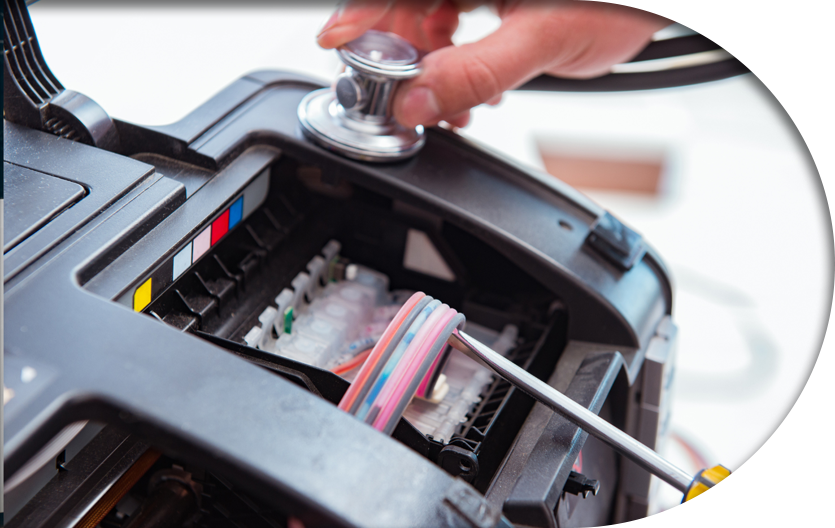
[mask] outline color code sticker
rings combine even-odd
[[[229,210],[225,210],[211,225],[212,230],[211,235],[211,245],[215,244],[229,231]]]
[[[228,226],[230,230],[237,224],[242,220],[243,210],[243,196],[242,196],[232,204],[229,209],[229,219]]]
[[[211,235],[212,227],[210,225],[195,238],[193,242],[193,256],[192,261],[195,262],[211,247]]]
[[[152,279],[148,278],[142,285],[137,288],[134,294],[133,305],[134,311],[139,312],[143,310],[152,300]]]
[[[126,292],[120,297],[119,302],[132,307],[138,312],[148,307],[154,300],[154,292],[158,295],[179,279],[215,245],[235,227],[243,222],[259,207],[266,201],[270,186],[271,171],[267,168],[260,172],[233,201],[229,207],[224,210],[194,238],[169,259],[157,266],[152,274],[155,291],[152,287],[152,279],[149,277],[131,292]]]
[[[189,244],[174,256],[172,266],[173,268],[172,279],[175,280],[188,269],[192,262],[192,243],[190,242]]]

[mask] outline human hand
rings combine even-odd
[[[403,83],[395,95],[392,108],[395,118],[405,126],[434,125],[443,120],[460,128],[468,123],[470,109],[482,103],[497,104],[504,91],[514,88],[543,73],[570,78],[590,78],[608,73],[613,65],[627,61],[647,46],[653,33],[670,24],[669,20],[650,13],[622,6],[591,1],[499,0],[491,2],[468,0],[347,0],[330,18],[317,37],[318,44],[327,49],[339,47],[372,29],[397,33],[419,48],[430,53],[423,58],[421,75]],[[500,28],[478,42],[457,46],[452,45],[452,36],[457,28],[459,15],[487,2],[503,20]]]
[[[833,528],[835,522],[819,520],[788,513],[761,508],[747,504],[724,504],[708,511],[699,523],[699,528],[784,528],[788,526],[795,528]]]

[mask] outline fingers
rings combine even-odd
[[[422,23],[436,12],[446,0],[348,0],[328,20],[317,37],[318,44],[327,49],[336,48],[360,36],[370,29],[393,32],[408,40],[419,49],[428,50],[434,49],[433,42],[422,30]]]
[[[437,11],[443,0],[426,1],[416,0],[398,0],[389,13],[375,28],[380,30],[394,33],[404,38],[417,48],[421,50],[429,50],[434,49],[422,27],[425,20]]]
[[[457,115],[444,120],[454,127],[459,128],[464,128],[469,124],[471,116],[470,111],[468,110]]]
[[[339,47],[372,28],[398,33],[422,50],[435,50],[423,59],[421,75],[400,87],[393,103],[394,116],[405,126],[432,125],[444,120],[458,127],[469,120],[469,109],[482,103],[497,104],[503,93],[544,72],[566,77],[591,77],[607,73],[613,65],[630,59],[648,43],[653,33],[670,23],[666,19],[641,11],[621,6],[596,2],[504,0],[495,4],[504,21],[499,29],[478,42],[457,47],[452,46],[451,38],[458,25],[458,13],[483,2],[476,0],[389,0],[350,0],[331,17],[318,37],[319,44],[326,48]]]
[[[487,100],[485,103],[491,106],[496,106],[501,103],[502,99],[502,94],[493,97]]]
[[[816,519],[811,519],[790,513],[780,512],[743,504],[724,504],[707,512],[699,523],[699,528],[781,528],[788,526],[799,528],[832,528],[833,523]]]
[[[609,73],[613,65],[628,61],[644,48],[650,41],[653,33],[672,23],[665,18],[643,11],[618,5],[595,2],[569,2],[555,12],[554,25],[560,29],[561,36],[557,43],[557,51],[553,61],[546,70],[550,74],[563,77],[580,78],[589,78]]]
[[[394,116],[405,126],[434,125],[482,103],[497,103],[502,92],[520,85],[543,72],[569,77],[589,77],[608,73],[612,65],[630,59],[649,42],[653,33],[670,23],[661,17],[626,7],[596,2],[505,2],[499,6],[503,19],[500,28],[480,41],[458,47],[445,47],[427,55],[422,61],[423,74],[400,87],[393,103]]]
[[[358,37],[376,25],[389,12],[392,2],[385,0],[348,0],[339,7],[325,24],[317,37],[317,44],[326,49],[336,48]]]
[[[452,37],[459,25],[459,10],[451,0],[444,0],[435,12],[425,18],[421,27],[429,43],[428,47],[423,49],[427,51],[433,51],[453,44]]]
[[[535,17],[528,13],[527,17],[514,20],[509,16],[497,31],[478,42],[457,47],[442,48],[426,56],[422,62],[423,73],[418,77],[403,84],[395,96],[394,115],[404,126],[432,125],[480,104],[498,98],[501,93],[518,85],[538,74],[551,62],[550,36],[548,30],[544,30]]]

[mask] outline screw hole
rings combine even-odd
[[[467,473],[471,471],[471,466],[468,460],[460,460],[459,463],[459,468],[462,472]]]
[[[559,220],[559,226],[568,231],[572,231],[573,230],[573,226],[571,224],[564,220]]]

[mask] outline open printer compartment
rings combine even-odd
[[[388,275],[390,290],[422,290],[466,314],[469,321],[498,332],[508,324],[518,327],[518,336],[509,356],[544,380],[553,370],[566,341],[567,315],[556,297],[497,252],[465,232],[427,214],[345,181],[334,184],[321,183],[321,170],[284,156],[270,166],[270,190],[264,204],[216,246],[145,309],[147,313],[184,331],[188,331],[292,379],[337,404],[348,383],[324,369],[243,345],[248,331],[259,324],[258,317],[293,280],[331,239],[339,242],[341,260],[361,264]],[[418,432],[405,419],[393,436],[456,475],[464,477],[484,493],[533,403],[500,379],[491,382],[452,437],[436,439]],[[449,281],[403,267],[410,230],[425,234],[453,269],[456,277]]]
[[[294,119],[297,102],[316,84],[279,72],[261,72],[240,80],[178,124],[150,129],[116,121],[122,140],[122,163],[144,168],[146,192],[100,218],[103,228],[75,234],[32,268],[21,267],[7,283],[36,300],[39,281],[23,281],[40,265],[62,302],[45,307],[18,297],[7,342],[22,359],[30,356],[62,373],[53,398],[78,390],[93,396],[67,405],[72,411],[35,430],[23,428],[37,408],[12,409],[11,438],[57,431],[69,420],[92,419],[112,423],[98,435],[126,434],[164,453],[152,465],[185,468],[204,486],[241,498],[243,510],[276,506],[275,526],[285,524],[287,514],[320,525],[373,524],[392,512],[430,524],[494,526],[500,512],[512,522],[527,526],[589,526],[645,516],[650,477],[574,426],[497,377],[489,375],[448,435],[428,434],[408,411],[391,436],[423,458],[421,462],[403,455],[388,439],[334,410],[349,383],[328,370],[257,347],[249,338],[282,292],[335,240],[339,258],[329,273],[339,281],[347,265],[356,264],[388,276],[388,291],[421,290],[458,310],[487,337],[515,327],[507,357],[651,446],[663,435],[674,328],[669,319],[671,291],[661,262],[632,232],[572,190],[497,158],[444,129],[428,129],[426,147],[414,160],[373,166],[340,158],[303,140]],[[52,355],[51,335],[20,335],[18,322],[54,310],[67,315],[65,338],[79,344]],[[339,479],[356,469],[378,466],[378,489],[344,488]],[[213,509],[207,497],[197,526],[228,526],[234,518],[228,505]],[[403,472],[431,472],[405,492],[397,478]],[[628,237],[627,252],[606,245],[612,227]],[[286,380],[330,404],[326,408],[285,387]],[[98,437],[76,455],[79,464],[94,453],[105,437]],[[24,464],[25,442],[16,440],[12,470]],[[257,420],[245,417],[273,400],[280,401],[282,412],[257,411]],[[600,494],[583,498],[587,478],[599,481]],[[419,252],[434,254],[434,264],[412,260],[416,242]],[[138,501],[146,498],[147,479],[131,488]],[[74,145],[87,156],[85,163],[103,153],[92,147]],[[372,496],[388,491],[394,500],[382,505]],[[241,364],[241,359],[269,370],[270,377]],[[222,227],[208,242],[199,238],[215,225]],[[90,373],[106,362],[108,380]],[[172,197],[165,203],[151,200],[154,190]],[[25,167],[29,161],[16,157],[14,142],[10,161]],[[216,381],[227,393],[203,392]],[[444,470],[443,476],[426,469],[427,462]],[[28,136],[12,126],[16,143]],[[26,505],[20,515],[34,511],[37,500]],[[319,427],[331,431],[327,437],[315,436]],[[454,511],[457,520],[438,520]]]

